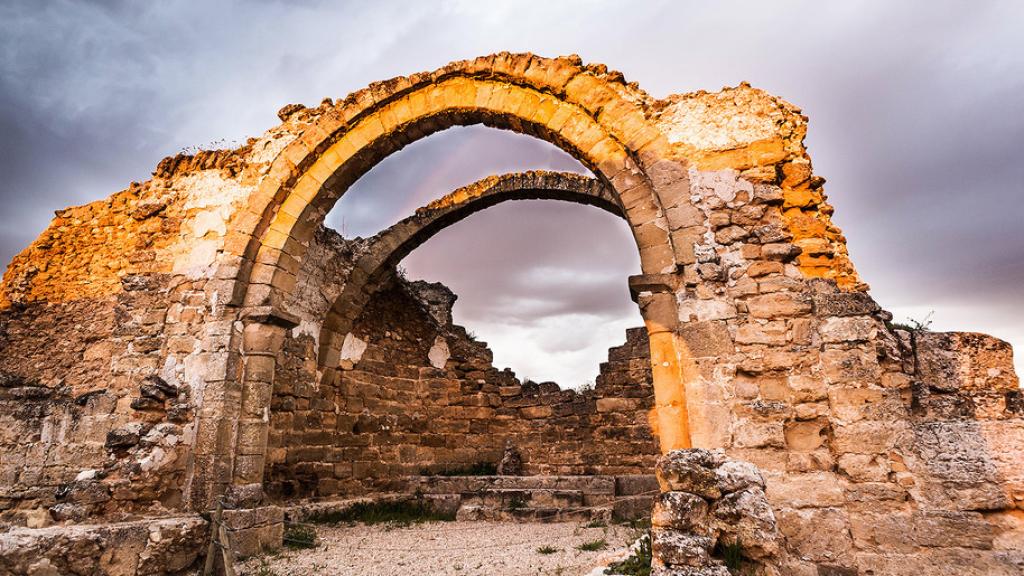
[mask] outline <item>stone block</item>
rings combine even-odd
[[[853,316],[852,317],[828,318],[819,326],[819,332],[823,341],[827,343],[840,343],[872,340],[877,336],[879,323],[871,317]]]
[[[709,509],[707,501],[697,495],[687,492],[670,491],[663,492],[655,499],[651,521],[653,526],[661,528],[670,528],[695,534],[710,535],[710,525],[708,521],[708,513]]]
[[[674,529],[657,527],[651,529],[652,541],[652,552],[656,558],[670,566],[684,566],[701,567],[711,564],[710,554],[715,544],[715,539],[709,536],[701,536]]]
[[[844,483],[837,475],[826,472],[781,475],[774,472],[765,472],[767,487],[766,493],[770,502],[777,508],[783,507],[790,508],[821,508],[842,506],[845,502]]]
[[[680,335],[685,342],[692,358],[716,358],[732,354],[734,350],[732,340],[728,330],[723,322],[708,321],[706,322],[689,322],[682,325],[679,331]]]
[[[741,547],[745,557],[755,560],[763,560],[776,556],[780,548],[780,539],[773,511],[760,487],[754,486],[726,495],[712,506],[712,514],[720,531],[720,537],[724,541],[737,542]]]
[[[717,455],[702,449],[690,449],[688,450],[674,450],[664,455],[659,459],[655,469],[658,481],[663,492],[685,492],[708,498],[718,498],[721,494],[718,486],[715,472]]]
[[[810,298],[803,294],[799,294],[778,292],[754,297],[747,300],[746,303],[751,316],[758,318],[764,318],[769,319],[785,317],[796,317],[805,315],[811,312],[812,307]]]
[[[837,508],[803,509],[784,508],[777,513],[777,521],[780,532],[785,536],[790,552],[807,561],[832,565],[853,565],[853,542],[850,531],[850,520],[845,512]]]
[[[882,455],[860,454],[843,454],[838,457],[837,463],[839,471],[845,474],[852,480],[856,482],[883,482],[888,480],[891,468],[886,457]]]
[[[728,460],[716,468],[716,475],[719,488],[722,493],[726,494],[751,488],[757,488],[764,489],[765,485],[764,479],[757,467],[749,462],[732,460]]]
[[[829,427],[824,420],[809,420],[805,421],[790,422],[785,425],[785,433],[786,447],[791,450],[804,452],[815,450],[824,445],[827,440]]]
[[[736,333],[736,344],[761,344],[778,346],[785,345],[788,340],[788,330],[785,321],[778,320],[761,323],[755,322],[749,322],[738,326]]]

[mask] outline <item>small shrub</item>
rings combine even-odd
[[[609,567],[605,569],[604,574],[613,575],[638,576],[650,576],[652,568],[652,548],[651,539],[649,534],[641,537],[637,548],[632,555],[620,562],[612,563]]]
[[[650,531],[651,527],[651,519],[649,516],[636,519],[626,520],[621,521],[620,524],[628,527],[632,530],[638,533],[646,533]]]
[[[716,547],[716,555],[720,556],[724,561],[727,568],[731,570],[736,571],[740,569],[744,558],[742,546],[737,539],[731,542],[727,542],[720,540]]]
[[[523,496],[519,494],[513,494],[510,498],[507,505],[508,509],[513,510],[519,510],[523,509],[527,507],[527,499]]]
[[[407,525],[435,521],[455,521],[454,513],[439,513],[422,500],[405,501],[359,502],[343,510],[318,514],[311,517],[310,522],[323,524],[352,523],[374,524],[391,523],[399,525]]]
[[[497,475],[497,464],[488,462],[478,462],[469,466],[445,470],[434,474],[440,476],[490,476]]]
[[[906,323],[896,322],[887,322],[887,327],[891,330],[901,330],[913,333],[918,332],[925,332],[929,331],[933,321],[932,318],[934,311],[930,311],[924,318],[920,320],[908,317]]]
[[[561,550],[548,545],[546,545],[536,549],[537,554],[546,555],[553,554]]]
[[[607,543],[605,539],[596,540],[587,542],[578,545],[576,548],[581,551],[591,552],[605,549],[607,547]]]
[[[272,569],[266,559],[260,558],[260,565],[256,569],[255,576],[279,576],[277,572]]]
[[[292,549],[306,549],[315,548],[317,544],[317,536],[316,531],[312,526],[291,524],[286,526],[283,537],[283,541],[284,546]]]

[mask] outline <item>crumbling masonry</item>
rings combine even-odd
[[[1007,344],[987,335],[896,331],[856,274],[803,144],[807,120],[795,106],[747,85],[654,99],[617,72],[570,57],[551,59],[505,52],[374,84],[341,100],[281,109],[282,123],[240,148],[166,158],[150,180],[88,205],[59,211],[48,229],[7,267],[0,293],[0,517],[9,528],[0,537],[0,573],[174,573],[197,561],[207,524],[199,515],[222,503],[242,545],[250,552],[279,544],[281,508],[297,498],[339,496],[387,489],[403,478],[496,462],[508,442],[520,448],[526,473],[626,478],[653,472],[658,454],[673,451],[657,468],[664,493],[655,507],[655,561],[658,574],[720,574],[724,570],[713,541],[732,539],[753,571],[794,575],[1021,574],[1024,569],[1024,405]],[[643,274],[627,279],[646,325],[611,354],[594,391],[578,393],[521,381],[491,366],[490,352],[450,321],[452,294],[440,286],[409,282],[395,275],[395,263],[440,229],[487,206],[521,198],[545,198],[593,205],[623,217],[634,234]],[[597,178],[538,172],[494,177],[453,193],[372,239],[344,239],[322,227],[323,218],[348,187],[376,163],[404,145],[454,125],[484,124],[546,139],[579,159]]]

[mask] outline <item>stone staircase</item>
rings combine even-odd
[[[455,513],[457,520],[571,521],[623,521],[649,517],[653,500],[659,489],[654,475],[624,475],[620,476],[422,476],[408,477],[396,485],[394,489],[410,494],[418,494],[432,501],[436,508]]]

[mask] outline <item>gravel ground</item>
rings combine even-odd
[[[338,575],[345,576],[521,576],[545,575],[578,576],[590,573],[600,574],[602,570],[596,568],[629,555],[627,549],[639,533],[629,527],[616,525],[588,528],[578,523],[442,522],[432,522],[402,527],[387,525],[363,525],[317,526],[318,545],[315,549],[297,550],[286,549],[278,554],[250,559],[240,566],[240,574],[254,576]],[[580,551],[577,546],[604,539],[608,547],[598,551]],[[556,548],[556,552],[541,555],[536,549],[546,546]]]

